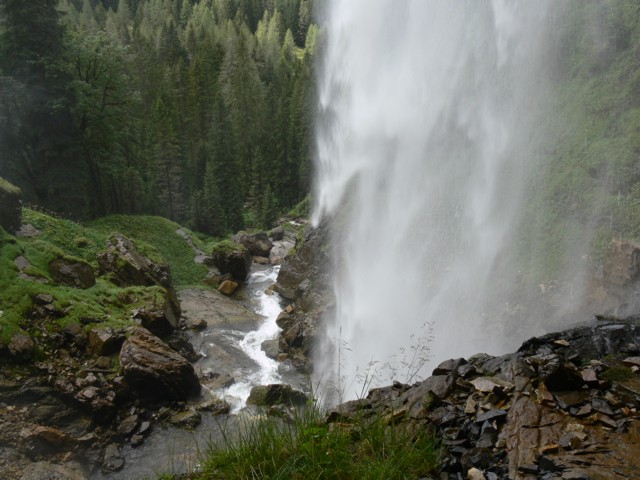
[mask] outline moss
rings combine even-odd
[[[634,376],[633,371],[629,368],[622,366],[616,366],[609,368],[605,373],[601,374],[601,378],[614,382],[622,382],[626,381],[630,379]]]
[[[134,242],[140,253],[158,262],[167,263],[170,267],[174,284],[180,286],[198,284],[206,278],[207,268],[194,262],[195,253],[192,247],[176,232],[179,228],[188,234],[192,239],[196,238],[194,234],[177,224],[162,217],[150,216],[113,215],[90,222],[88,226],[91,230],[107,237],[114,233],[121,233]]]
[[[230,240],[224,240],[213,245],[212,250],[212,254],[219,253],[245,252],[247,250],[242,244],[235,243]]]

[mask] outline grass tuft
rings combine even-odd
[[[429,430],[422,428],[411,428],[405,424],[396,425],[388,424],[382,416],[363,418],[352,423],[329,424],[324,421],[317,409],[311,408],[305,412],[297,414],[291,424],[270,417],[248,422],[235,439],[227,439],[226,445],[211,450],[202,464],[200,473],[192,474],[191,480],[223,479],[329,479],[383,479],[387,480],[424,477],[434,472],[438,464],[439,452],[435,437]]]

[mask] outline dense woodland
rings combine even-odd
[[[312,22],[315,6],[312,0],[0,0],[0,175],[21,187],[28,202],[77,217],[88,218],[115,213],[144,213],[161,215],[215,236],[247,226],[269,226],[278,212],[297,204],[307,195],[310,179],[310,142],[315,93],[312,71],[319,28]]]

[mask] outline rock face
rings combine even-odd
[[[636,320],[621,321],[613,319],[586,326],[529,340],[516,353],[495,357],[484,354],[445,362],[435,369],[433,376],[413,386],[396,383],[392,386],[372,390],[366,398],[340,405],[328,414],[327,422],[349,421],[357,416],[381,415],[393,422],[408,422],[416,428],[434,428],[443,442],[442,479],[478,478],[493,479],[589,479],[640,478],[640,443],[637,438],[640,421],[640,375],[633,371],[633,354],[640,345],[640,323]]]
[[[230,248],[222,248],[214,249],[211,256],[212,261],[222,274],[230,274],[237,282],[243,282],[248,276],[252,261],[252,255],[245,247],[239,244],[235,244],[232,246],[226,245]]]
[[[296,368],[302,371],[311,371],[312,365],[313,349],[321,332],[320,328],[322,317],[333,304],[333,296],[326,269],[329,264],[327,246],[330,240],[330,230],[325,224],[316,229],[309,228],[305,231],[302,242],[294,255],[287,258],[281,268],[274,289],[283,299],[287,306],[284,313],[278,318],[278,324],[283,330],[279,338],[279,349],[282,353],[280,360],[290,359]]]
[[[88,263],[76,261],[71,261],[64,259],[56,259],[49,264],[49,271],[54,280],[59,284],[77,288],[86,289],[94,286],[96,282],[93,269]]]
[[[273,245],[266,233],[262,232],[251,234],[242,231],[237,233],[232,237],[232,241],[242,245],[249,251],[252,256],[264,257],[268,257]]]
[[[0,226],[8,232],[13,234],[20,228],[22,220],[22,207],[21,190],[0,177]]]
[[[138,396],[154,401],[171,400],[184,400],[200,393],[200,384],[191,364],[162,341],[143,328],[136,328],[124,343],[120,352],[120,367],[126,381]]]

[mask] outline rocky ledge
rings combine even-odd
[[[412,386],[396,383],[392,386],[371,390],[366,398],[345,403],[329,412],[327,421],[338,425],[379,414],[391,422],[405,422],[416,428],[432,428],[442,442],[442,463],[440,476],[441,480],[554,479],[578,480],[597,479],[640,478],[640,322],[636,319],[600,318],[593,324],[528,340],[517,352],[499,357],[482,354],[469,358],[448,360],[437,367],[430,378]]]
[[[278,360],[282,362],[290,361],[299,371],[310,372],[312,368],[313,349],[321,333],[322,320],[334,305],[333,294],[328,273],[331,232],[327,224],[317,228],[307,227],[302,235],[302,239],[296,247],[295,254],[288,257],[284,262],[279,273],[274,289],[282,299],[284,310],[277,319],[278,326],[282,329],[278,343]]]

